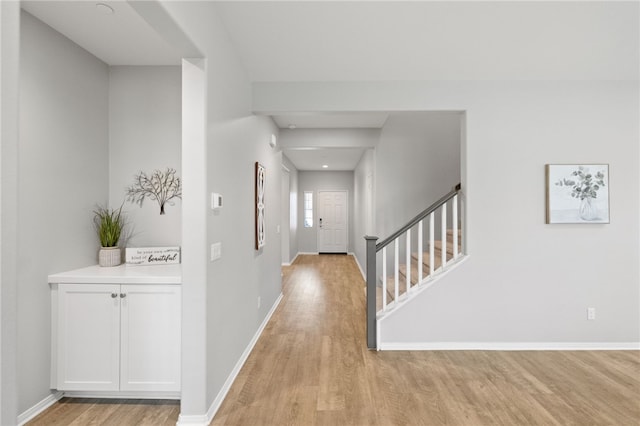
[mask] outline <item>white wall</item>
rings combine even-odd
[[[381,329],[383,341],[404,344],[433,342],[640,342],[639,245],[639,155],[638,148],[639,83],[635,81],[481,81],[360,83],[254,83],[254,106],[257,111],[355,111],[378,110],[429,111],[450,110],[466,111],[466,142],[463,146],[462,180],[467,216],[466,243],[470,258],[453,274],[384,322]],[[611,223],[607,225],[545,225],[544,165],[548,163],[591,163],[610,164]],[[596,321],[586,321],[586,307],[596,307]]]
[[[142,206],[125,201],[127,188],[133,183],[135,175],[141,171],[151,174],[155,170],[164,170],[169,167],[177,170],[177,175],[181,177],[181,68],[173,66],[116,66],[109,69],[109,201],[112,208],[117,208],[122,204],[133,233],[127,245],[134,247],[181,245],[182,201],[175,198],[165,205],[165,215],[160,215],[158,203],[147,198]]]
[[[386,238],[449,191],[460,182],[460,113],[448,112],[406,112],[391,114],[381,131],[380,140],[375,150],[376,160],[376,235],[381,238]]]
[[[353,171],[299,171],[298,176],[299,180],[298,207],[298,214],[300,225],[298,229],[298,250],[302,253],[318,253],[317,241],[318,205],[318,191],[326,190],[330,191],[337,190],[348,190],[348,209],[349,237],[348,251],[352,252],[354,247],[353,226],[354,210],[353,206],[354,194],[354,175]],[[306,191],[313,191],[314,213],[314,226],[310,228],[304,228],[303,223],[304,214],[303,209],[303,198]]]
[[[21,16],[20,101],[20,136],[18,170],[18,327],[18,409],[21,413],[49,395],[50,353],[50,293],[46,275],[96,263],[99,243],[92,226],[93,209],[97,203],[106,203],[108,196],[108,66],[24,11]]]
[[[364,239],[366,235],[372,236],[376,235],[375,226],[375,150],[369,149],[364,152],[362,157],[354,170],[354,214],[353,229],[354,239],[353,244],[355,256],[363,274],[366,275],[366,243]]]
[[[184,201],[185,215],[193,213],[198,215],[201,208],[206,209],[206,226],[207,247],[189,245],[191,251],[183,254],[194,268],[206,267],[205,284],[185,282],[183,288],[193,300],[198,294],[207,302],[204,311],[198,306],[192,312],[187,304],[183,313],[185,321],[192,325],[188,333],[183,333],[183,346],[200,352],[193,355],[195,364],[183,359],[183,396],[181,406],[181,422],[203,422],[202,416],[216,407],[224,393],[225,383],[267,314],[281,293],[281,259],[280,240],[275,228],[280,224],[281,172],[281,153],[271,149],[268,144],[271,134],[279,134],[270,118],[251,116],[251,86],[218,17],[216,6],[209,2],[185,4],[174,2],[163,5],[207,59],[206,125],[207,143],[200,157],[206,159],[206,169],[200,178],[207,182],[207,193],[201,194],[202,200]],[[254,164],[257,160],[266,167],[266,246],[258,252],[254,248]],[[224,207],[216,213],[206,208],[209,192],[218,192],[224,196]],[[222,242],[222,259],[209,263],[208,244]],[[199,359],[203,345],[205,353],[204,365]],[[184,227],[183,240],[191,239]],[[186,212],[189,206],[199,210]],[[204,334],[206,342],[198,341]],[[201,16],[209,17],[204,23]],[[262,303],[258,309],[258,297]]]

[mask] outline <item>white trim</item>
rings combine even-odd
[[[596,351],[597,350],[640,350],[640,342],[380,342],[380,350],[397,350],[446,351],[466,350],[489,351],[563,351],[586,350]]]
[[[177,421],[176,426],[187,426],[185,425],[194,426],[208,426],[212,420],[207,419],[207,415],[184,415],[180,414]]]
[[[298,255],[297,253],[296,258],[300,255],[319,255],[319,252],[298,252]]]
[[[207,411],[206,415],[196,415],[186,416],[180,415],[176,424],[177,426],[192,425],[207,426],[213,419],[220,407],[242,367],[248,358],[262,333],[282,299],[284,295],[281,293],[266,316],[259,328],[241,356],[225,382],[223,386]]]
[[[284,262],[283,261],[282,266],[291,266],[296,260],[300,254],[303,254],[299,252],[298,252],[290,262]],[[315,253],[316,255],[318,254],[316,253]]]
[[[49,395],[41,401],[37,403],[33,406],[22,413],[18,415],[17,420],[18,426],[22,426],[23,425],[34,418],[41,413],[54,404],[63,397],[63,392],[58,391]]]
[[[62,391],[62,396],[72,398],[101,398],[124,399],[162,399],[181,400],[181,392],[165,391]]]
[[[358,267],[365,282],[365,287],[366,285],[366,274],[359,262],[357,257],[354,252],[349,252],[348,255],[353,256]]]

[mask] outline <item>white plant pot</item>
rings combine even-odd
[[[99,251],[99,266],[104,267],[112,267],[117,266],[121,264],[121,251],[119,247],[102,247]]]

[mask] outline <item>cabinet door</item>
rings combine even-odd
[[[60,284],[58,288],[58,302],[57,389],[62,390],[109,391],[119,389],[120,314],[119,285],[71,284]]]
[[[181,286],[167,285],[121,285],[121,292],[124,297],[121,300],[121,366],[120,387],[122,391],[180,391],[181,311]]]

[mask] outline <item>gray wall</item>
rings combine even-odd
[[[354,210],[353,206],[354,194],[354,173],[351,171],[299,171],[298,215],[300,225],[298,229],[298,250],[302,253],[318,253],[317,240],[317,225],[318,221],[317,202],[318,191],[325,190],[348,190],[348,221],[349,225],[348,236],[349,240],[348,249],[349,253],[353,251],[353,226]],[[303,223],[304,214],[303,209],[303,199],[305,191],[312,191],[314,203],[314,226],[310,228],[304,228]]]
[[[385,123],[375,152],[376,158],[376,230],[378,237],[385,238],[391,234],[452,189],[460,180],[460,113],[415,112],[411,113],[392,114]]]
[[[0,306],[0,424],[13,424],[17,416],[16,340],[17,270],[17,225],[18,221],[17,196],[17,177],[19,134],[19,80],[20,4],[16,2],[0,2],[0,91],[1,95],[0,100],[0,193]]]
[[[156,170],[164,170],[168,167],[175,168],[181,177],[181,67],[139,66],[116,66],[109,69],[109,168],[110,190],[109,200],[112,207],[117,208],[125,201],[126,188],[133,183],[134,175],[141,171],[149,174]],[[123,208],[127,215],[133,234],[127,245],[133,247],[181,245],[181,199],[175,199],[165,206],[166,215],[160,215],[158,203],[148,199],[141,206],[126,201]]]
[[[299,197],[298,190],[299,185],[298,182],[298,171],[291,161],[283,154],[282,159],[283,165],[288,168],[290,172],[289,201],[290,210],[289,214],[289,249],[288,260],[292,261],[298,253],[298,230],[301,225],[302,227],[302,219],[299,218],[298,213],[298,201]],[[283,206],[285,204],[283,199]],[[283,215],[288,213],[284,212]]]
[[[365,235],[375,236],[375,227],[375,153],[373,149],[368,149],[363,154],[354,172],[354,217],[353,228],[354,232],[353,251],[359,266],[364,277],[366,274],[366,244],[364,238]]]
[[[92,211],[96,203],[106,203],[108,198],[108,66],[30,15],[23,12],[21,17],[20,100],[20,117],[18,231],[18,413],[26,410],[49,395],[50,351],[50,292],[47,282],[47,274],[95,264],[99,243],[92,227]]]
[[[195,235],[183,233],[184,256],[190,258],[192,282],[183,282],[183,296],[192,304],[183,313],[183,320],[192,326],[187,330],[183,329],[183,378],[182,419],[201,418],[213,404],[219,402],[224,385],[281,292],[281,242],[276,230],[281,218],[280,210],[282,161],[281,154],[268,146],[271,134],[279,134],[270,118],[253,116],[251,110],[251,85],[219,18],[216,6],[210,2],[183,3],[171,2],[163,5],[172,17],[207,58],[206,129],[206,146],[198,156],[206,161],[201,178],[208,186],[201,199],[183,200],[185,213],[206,212],[206,245],[200,245]],[[255,196],[254,164],[257,160],[266,167],[266,246],[258,252],[254,247],[254,218]],[[224,196],[224,208],[215,212],[208,209],[209,192],[218,192]],[[222,242],[222,259],[209,263],[209,244]],[[183,154],[188,150],[191,159],[193,147],[183,141]],[[203,15],[208,17],[206,25],[197,25]],[[195,234],[204,230],[192,229]]]
[[[381,330],[383,341],[409,344],[435,342],[640,342],[639,205],[639,82],[635,81],[480,81],[313,83],[254,83],[254,110],[259,111],[287,111],[293,109],[315,111],[455,110],[466,112],[466,140],[461,150],[462,165],[461,172],[466,208],[466,244],[469,260],[438,284],[384,321]],[[548,163],[586,163],[591,162],[610,164],[611,223],[607,225],[545,225],[544,165]],[[591,322],[586,319],[586,307],[597,308],[597,319]]]

